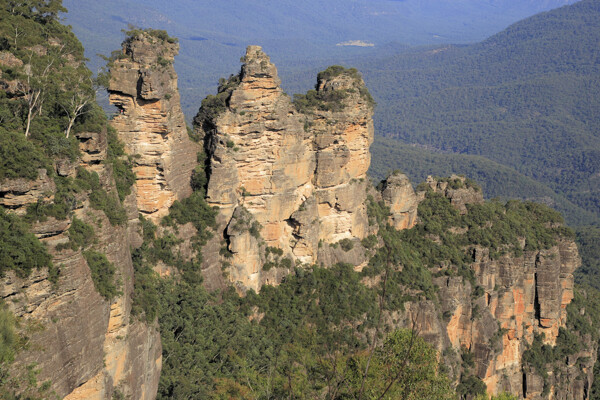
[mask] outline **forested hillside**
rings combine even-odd
[[[598,219],[597,214],[584,209],[550,188],[549,186],[519,172],[513,168],[480,155],[458,154],[433,150],[425,146],[407,144],[391,138],[377,137],[371,148],[373,156],[370,172],[372,179],[377,182],[386,177],[391,171],[399,170],[411,177],[414,182],[424,181],[427,176],[447,176],[454,173],[468,176],[481,184],[487,197],[512,198],[519,198],[532,200],[546,204],[560,211],[564,214],[571,225],[576,226],[585,225]]]
[[[220,81],[218,93],[203,99],[192,129],[186,127],[173,65],[180,43],[161,29],[132,29],[108,59],[107,73],[94,80],[85,65],[84,49],[68,27],[61,24],[62,0],[0,2],[0,398],[5,399],[284,399],[471,399],[558,398],[600,398],[600,368],[597,364],[600,319],[598,230],[590,226],[573,233],[558,211],[537,202],[501,199],[485,201],[480,185],[466,177],[432,178],[414,187],[398,167],[416,178],[462,171],[482,180],[492,196],[533,198],[565,210],[580,223],[593,221],[597,211],[583,200],[582,189],[594,187],[597,130],[595,99],[571,93],[571,104],[540,97],[530,106],[531,81],[540,82],[540,93],[561,93],[554,76],[589,86],[565,85],[572,90],[594,89],[596,61],[590,44],[573,48],[560,40],[577,23],[551,19],[559,37],[551,36],[554,50],[579,53],[589,68],[559,65],[541,77],[522,67],[524,56],[514,66],[496,51],[511,42],[515,52],[534,31],[512,27],[515,43],[499,35],[479,45],[407,53],[369,71],[398,73],[398,79],[419,78],[406,86],[414,105],[402,117],[415,117],[404,139],[407,143],[421,123],[434,130],[413,146],[390,137],[375,143],[374,175],[386,179],[375,186],[367,178],[373,134],[373,100],[358,70],[333,66],[317,74],[316,89],[292,98],[282,91],[275,66],[259,46],[248,46],[240,73]],[[464,82],[475,82],[484,94],[489,85],[504,88],[505,109],[497,118],[507,131],[491,131],[495,137],[467,137],[479,151],[468,155],[468,142],[444,136],[442,127],[462,125],[450,115],[451,103],[494,127],[479,104],[490,104],[496,95],[471,99],[473,86]],[[558,179],[555,156],[583,153],[589,162]],[[507,130],[527,115],[536,158]],[[119,111],[109,122],[94,98],[103,84]],[[424,95],[448,94],[442,116],[424,110]],[[483,50],[496,75],[459,78],[460,68],[483,69]],[[446,59],[454,78],[434,83],[437,59]],[[535,48],[537,70],[553,65],[551,51]],[[484,151],[502,147],[494,138],[513,146],[495,160]],[[597,2],[585,1],[577,18],[594,15]],[[580,136],[578,143],[557,134],[575,127]],[[571,192],[560,189],[573,175],[579,179]],[[583,270],[576,272],[580,258],[574,238],[582,244]],[[537,129],[545,121],[547,142]],[[513,107],[514,91],[524,98]],[[573,286],[574,277],[591,285]],[[579,99],[588,101],[578,114]],[[389,108],[379,97],[382,113]],[[415,69],[393,69],[411,64]]]
[[[523,175],[542,183],[577,206],[598,215],[600,211],[600,134],[600,100],[597,95],[600,88],[600,54],[597,44],[600,38],[600,1],[585,0],[573,5],[540,14],[520,22],[479,44],[467,46],[450,46],[410,52],[364,65],[362,69],[378,103],[376,127],[379,134],[432,149],[455,154],[480,155],[514,169]]]
[[[330,65],[341,63],[343,59],[351,58],[353,66],[357,57],[380,58],[396,52],[409,45],[471,42],[480,40],[527,16],[574,2],[574,0],[532,0],[515,2],[511,0],[468,0],[459,2],[448,0],[410,0],[406,1],[370,0],[289,1],[250,2],[237,0],[224,2],[181,0],[174,3],[158,1],[124,0],[105,0],[101,2],[89,0],[65,0],[65,6],[70,10],[65,19],[85,46],[92,70],[96,70],[101,62],[95,54],[108,54],[122,41],[121,29],[127,30],[129,24],[145,28],[166,29],[181,40],[182,51],[176,65],[180,80],[184,111],[189,119],[195,114],[202,98],[215,90],[218,79],[229,74],[237,64],[238,56],[248,44],[262,45],[286,76],[300,67],[319,71]],[[336,44],[351,40],[360,40],[374,44],[374,47],[342,46]],[[300,91],[304,92],[312,83],[312,73]]]

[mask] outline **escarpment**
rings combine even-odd
[[[459,267],[446,260],[428,267],[434,276],[431,285],[439,288],[434,298],[420,299],[417,281],[404,288],[412,299],[404,304],[404,309],[391,312],[385,317],[391,325],[409,327],[416,324],[420,333],[443,354],[457,383],[480,380],[490,393],[511,392],[529,398],[548,395],[551,390],[559,398],[566,396],[563,387],[574,372],[572,368],[543,380],[542,390],[536,391],[540,374],[523,361],[523,354],[542,336],[545,344],[556,346],[560,330],[566,327],[566,308],[573,296],[573,271],[580,265],[573,239],[557,236],[554,244],[534,250],[524,236],[495,250],[477,242],[482,232],[503,225],[504,221],[470,222],[473,214],[492,206],[484,202],[482,192],[474,182],[458,176],[442,179],[427,178],[416,193],[407,177],[394,172],[374,191],[365,176],[370,162],[369,146],[373,139],[372,102],[358,73],[341,67],[331,67],[319,74],[315,89],[292,100],[282,92],[276,69],[259,47],[249,46],[240,74],[221,81],[218,94],[205,99],[194,121],[195,134],[204,141],[207,177],[206,200],[219,209],[219,225],[210,245],[205,248],[205,271],[223,269],[227,278],[241,292],[250,289],[258,291],[264,283],[275,284],[288,273],[292,265],[317,264],[329,266],[341,261],[351,263],[360,271],[370,262],[372,240],[360,241],[382,229],[367,212],[368,205],[379,207],[384,216],[380,222],[398,230],[408,230],[429,222],[419,220],[417,208],[433,196],[447,202],[454,220],[463,222],[446,227],[456,251],[469,253]],[[589,365],[584,373],[577,373],[583,383],[572,391],[579,395],[590,389]],[[421,235],[435,247],[450,237],[425,230]],[[472,369],[460,364],[460,358],[469,356],[473,361]],[[576,357],[584,361],[595,352],[593,347]],[[499,213],[513,214],[514,210],[508,209]],[[502,247],[514,246],[514,252]]]
[[[378,341],[375,313],[387,329],[412,328],[435,347],[458,391],[468,399],[477,383],[493,395],[505,391],[529,399],[584,399],[590,393],[597,346],[589,333],[564,333],[574,315],[585,321],[585,308],[572,302],[574,297],[573,272],[580,264],[575,242],[554,211],[532,203],[484,201],[480,187],[465,177],[429,178],[415,190],[407,176],[395,171],[375,189],[367,178],[373,134],[373,102],[357,70],[334,66],[318,74],[315,89],[293,99],[284,93],[275,67],[259,46],[248,46],[240,73],[220,82],[218,94],[206,98],[194,120],[194,132],[186,132],[172,61],[179,47],[163,31],[133,31],[111,66],[110,100],[119,110],[108,129],[103,116],[100,130],[75,126],[73,138],[79,148],[75,157],[58,157],[46,168],[33,169],[29,177],[0,181],[0,203],[6,212],[28,220],[33,233],[47,247],[55,269],[37,269],[27,278],[10,271],[1,278],[0,297],[30,330],[30,348],[18,354],[15,370],[37,362],[40,382],[48,380],[58,396],[66,399],[155,398],[162,365],[162,347],[155,320],[161,313],[180,312],[167,335],[179,334],[165,341],[165,365],[181,364],[192,369],[201,364],[208,370],[194,371],[194,385],[219,388],[230,383],[241,389],[246,382],[224,374],[240,369],[249,380],[270,381],[260,358],[262,351],[279,357],[290,342],[329,328],[334,337],[342,324],[352,346],[334,346],[332,357],[365,356],[369,340]],[[240,326],[250,333],[242,341],[255,365],[236,353],[224,369],[212,361],[231,343],[220,341]],[[219,298],[207,296],[202,284],[212,290],[234,285],[239,294],[280,283],[242,299],[231,291]],[[194,355],[210,353],[211,360],[176,359],[167,346],[177,346],[179,338],[185,344],[179,351]],[[293,292],[304,300],[278,298],[277,290],[291,281],[304,285]],[[304,357],[287,356],[291,366],[301,365],[315,348],[297,342]],[[133,164],[132,188],[123,189],[123,162]],[[287,299],[297,303],[289,319],[281,320]],[[316,324],[306,316],[314,311],[326,322]],[[167,389],[185,385],[168,375]],[[323,379],[317,376],[316,395],[323,396]],[[283,332],[297,332],[286,339],[271,332]],[[271,336],[280,338],[283,345],[272,346]],[[275,301],[257,301],[266,292]],[[538,360],[550,347],[553,356]],[[585,344],[572,347],[573,336]],[[125,143],[120,153],[116,135]],[[306,370],[296,368],[303,381]],[[65,212],[50,205],[63,204]]]
[[[567,330],[567,309],[574,295],[573,273],[581,263],[573,237],[562,234],[551,213],[546,217],[542,217],[535,204],[521,205],[508,203],[501,209],[497,209],[499,220],[489,217],[495,203],[483,203],[481,191],[474,183],[462,177],[454,176],[444,179],[429,178],[419,188],[417,196],[423,204],[424,230],[437,245],[446,246],[452,243],[465,243],[459,246],[466,251],[466,273],[455,269],[454,264],[443,261],[433,269],[433,283],[438,289],[439,306],[435,305],[436,300],[413,300],[405,305],[405,312],[392,316],[406,326],[416,325],[419,332],[443,353],[446,365],[460,383],[481,379],[490,394],[506,392],[528,399],[555,398],[586,398],[591,387],[593,359],[598,347],[582,332],[576,340],[585,343],[579,350],[567,356],[561,354],[565,348]],[[553,238],[542,245],[535,245],[532,238],[515,236],[500,247],[480,238],[489,232],[494,240],[499,240],[501,231],[495,229],[505,223],[514,224],[521,216],[529,215],[531,209],[539,218],[549,218],[538,227],[552,233]],[[437,213],[455,216],[440,219],[429,213],[431,204],[444,204],[441,198],[446,199],[449,209],[438,208]],[[555,346],[554,358],[544,359],[539,350],[544,345]],[[538,357],[549,372],[532,367],[534,357]],[[455,223],[448,224],[445,231],[439,229],[439,221],[454,219]],[[488,215],[483,221],[473,223],[484,214]],[[390,185],[384,183],[383,188],[384,196]],[[402,175],[392,181],[403,181]],[[394,212],[392,207],[390,217],[394,221]],[[508,244],[511,240],[514,246],[511,251]]]
[[[227,269],[230,280],[241,288],[259,290],[262,284],[276,282],[280,273],[264,270],[263,265],[268,262],[266,252],[270,248],[280,249],[288,267],[293,263],[319,263],[319,248],[343,240],[357,240],[367,236],[366,193],[367,182],[366,174],[370,161],[369,146],[373,139],[372,105],[359,73],[339,67],[320,75],[316,90],[299,107],[282,91],[276,68],[258,46],[248,46],[240,74],[220,83],[219,93],[204,100],[194,123],[196,134],[203,139],[207,156],[208,181],[206,195],[208,203],[219,208],[219,232],[225,232],[220,239],[234,257],[223,261],[231,265]],[[219,261],[208,258],[207,269]],[[238,223],[241,215],[247,220],[245,224]]]
[[[48,249],[56,270],[36,270],[28,277],[20,277],[10,270],[0,281],[0,297],[29,330],[27,350],[18,354],[14,373],[19,376],[26,365],[34,365],[39,372],[38,381],[51,383],[50,389],[63,399],[110,399],[116,391],[138,399],[154,399],[157,389],[161,366],[161,341],[156,327],[131,318],[133,283],[133,268],[125,215],[117,222],[100,209],[91,198],[105,192],[116,207],[120,207],[111,164],[92,162],[93,155],[107,153],[107,128],[100,132],[76,132],[80,143],[81,157],[66,170],[63,162],[55,162],[53,174],[57,180],[63,174],[62,186],[82,181],[97,174],[99,184],[91,190],[80,190],[72,200],[72,214],[63,217],[45,216],[43,206],[55,198],[55,185],[45,170],[39,176],[51,181],[53,190],[46,191],[44,196],[35,196],[40,178],[27,185],[19,180],[5,180],[1,187],[11,189],[3,205],[10,210],[13,203],[19,205],[13,212],[24,213],[27,205],[37,204],[40,214],[32,226],[32,231]],[[97,275],[107,272],[95,270],[97,262],[115,271],[104,283],[115,288],[113,292],[100,294]],[[86,226],[86,239],[79,245],[73,244],[81,226]],[[136,200],[130,195],[128,201]]]
[[[199,149],[188,137],[184,117],[180,105],[180,97],[177,86],[177,77],[173,65],[173,61],[178,52],[179,46],[175,41],[159,37],[146,32],[141,32],[126,39],[123,45],[122,54],[114,60],[110,68],[111,80],[108,88],[110,101],[119,110],[110,123],[118,132],[128,154],[136,156],[133,169],[136,175],[137,206],[140,212],[155,223],[167,214],[169,207],[174,201],[189,196],[191,192],[190,179],[196,160],[196,154]]]
[[[132,239],[137,227],[127,223],[138,218],[135,194],[131,191],[126,179],[131,178],[127,158],[120,154],[120,145],[107,126],[106,116],[95,102],[92,88],[84,85],[92,75],[84,66],[83,49],[68,29],[48,17],[41,29],[38,19],[27,19],[27,39],[36,44],[25,52],[15,46],[0,54],[0,67],[11,66],[10,82],[2,81],[0,88],[6,92],[1,101],[3,110],[1,135],[3,151],[11,151],[0,176],[0,215],[3,257],[0,266],[0,310],[15,314],[15,323],[2,322],[2,330],[19,336],[18,344],[2,341],[0,397],[13,398],[110,399],[122,396],[134,399],[155,399],[157,391],[162,359],[161,339],[156,324],[142,321],[132,315],[134,272],[131,250],[138,245]],[[18,106],[36,89],[25,76],[40,78],[39,64],[47,76],[42,89],[54,95],[38,92],[39,108],[25,129]],[[68,107],[62,96],[81,101],[82,112],[64,126]],[[12,23],[23,24],[26,15],[13,15]],[[16,237],[14,230],[21,230],[22,237]],[[32,241],[40,247],[27,248]]]

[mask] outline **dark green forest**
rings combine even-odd
[[[397,56],[358,65],[378,104],[375,120],[379,135],[396,139],[405,144],[416,144],[424,148],[459,155],[479,155],[515,170],[520,174],[543,184],[581,209],[600,215],[600,125],[597,117],[600,113],[600,53],[597,45],[600,38],[600,1],[584,0],[573,5],[537,15],[522,21],[478,44],[466,46],[449,46],[404,52]],[[576,224],[582,219],[574,218]]]

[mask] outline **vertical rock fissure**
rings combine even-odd
[[[539,324],[541,321],[541,306],[539,296],[539,285],[538,274],[537,269],[539,264],[539,252],[536,256],[535,263],[535,267],[536,271],[534,273],[534,317],[538,322]]]

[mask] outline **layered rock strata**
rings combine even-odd
[[[95,234],[94,250],[105,254],[116,270],[116,279],[120,286],[120,292],[115,298],[108,300],[102,297],[95,288],[91,272],[83,253],[84,249],[73,250],[68,246],[61,249],[69,240],[68,232],[73,219],[59,220],[50,217],[33,225],[33,232],[47,247],[52,257],[52,262],[60,270],[58,282],[51,283],[47,270],[37,270],[23,280],[10,271],[0,280],[0,297],[29,330],[28,350],[18,353],[15,368],[34,364],[39,371],[38,382],[50,381],[52,390],[62,399],[111,399],[117,390],[132,399],[153,399],[156,395],[161,368],[162,352],[160,336],[156,327],[130,318],[133,288],[133,268],[130,250],[131,244],[127,226],[113,226],[103,212],[89,206],[88,192],[77,193],[74,215],[94,228]],[[111,168],[98,157],[107,153],[106,130],[99,132],[78,134],[82,156],[74,166],[58,160],[54,168],[69,177],[77,164],[98,173],[102,185],[113,197],[117,195]],[[49,201],[48,195],[54,190],[53,182],[44,169],[37,181],[27,182],[22,180],[4,181],[0,186],[10,194],[3,197],[3,205],[17,213],[39,200]],[[130,218],[137,218],[137,208],[129,209]]]
[[[390,214],[389,221],[392,226],[399,230],[413,228],[417,221],[417,211],[419,200],[407,176],[403,174],[395,172],[390,175],[382,182],[381,195],[384,202],[390,209]]]
[[[458,209],[461,214],[467,214],[467,204],[482,204],[484,201],[483,194],[480,188],[471,181],[463,176],[455,175],[451,175],[451,177],[444,179],[437,179],[429,175],[426,180],[426,184],[435,192],[443,195],[450,200],[451,204]]]
[[[134,157],[134,171],[136,175],[137,206],[140,212],[155,222],[168,213],[169,206],[176,200],[189,196],[191,192],[190,179],[196,160],[199,147],[189,139],[183,113],[180,106],[180,97],[177,87],[177,77],[173,65],[173,61],[178,52],[178,44],[145,32],[141,32],[123,43],[122,55],[113,62],[109,87],[110,101],[118,110],[111,123],[125,144],[126,152]]]
[[[206,193],[208,203],[219,208],[220,231],[225,245],[232,255],[229,278],[241,288],[258,290],[262,284],[277,281],[281,271],[263,271],[266,248],[277,248],[283,250],[283,257],[299,263],[317,263],[319,243],[333,243],[343,239],[359,239],[366,236],[366,174],[370,161],[369,146],[373,139],[372,106],[360,94],[366,90],[360,77],[353,77],[344,72],[318,81],[317,95],[333,92],[341,95],[335,110],[315,108],[305,113],[299,113],[290,98],[282,91],[276,68],[258,46],[249,46],[239,75],[222,84],[218,95],[206,100],[194,122],[197,134],[204,138],[209,178]],[[208,257],[208,264],[216,262]]]
[[[529,396],[523,389],[526,380],[523,373],[522,354],[534,340],[534,334],[543,334],[545,343],[555,346],[560,327],[566,327],[566,307],[573,299],[573,273],[580,263],[575,242],[561,239],[556,245],[546,250],[524,252],[519,258],[509,253],[496,260],[490,258],[488,249],[478,247],[473,250],[473,264],[477,285],[483,288],[483,294],[472,301],[470,294],[473,289],[469,283],[458,277],[438,278],[442,303],[442,312],[448,315],[447,332],[451,347],[458,351],[465,348],[474,354],[478,375],[486,384],[490,393],[505,391]]]

